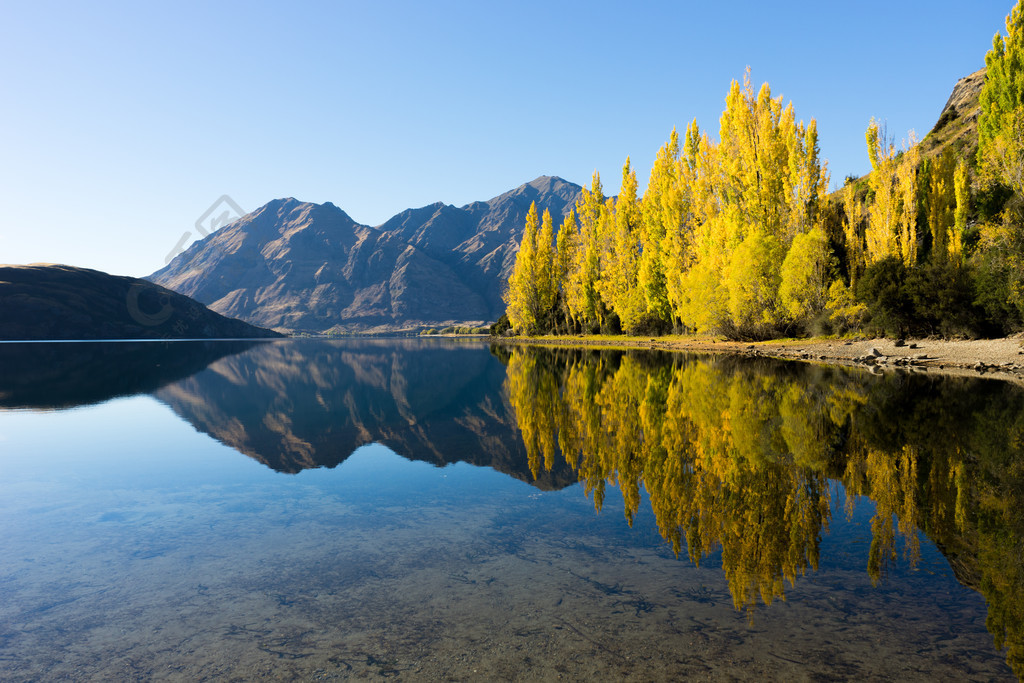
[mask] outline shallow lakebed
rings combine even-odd
[[[444,340],[287,340],[277,342],[0,344],[0,679],[16,680],[388,678],[419,679],[904,679],[1013,680],[1024,646],[1024,439],[1024,391],[997,380],[925,377],[753,359],[642,351],[506,348]]]

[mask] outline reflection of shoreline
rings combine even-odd
[[[849,507],[862,494],[874,502],[867,572],[877,584],[901,554],[913,566],[918,558],[918,529],[929,535],[953,565],[956,577],[986,597],[989,606],[988,627],[1019,676],[1024,669],[1024,393],[1014,384],[902,374],[873,375],[853,369],[724,356],[700,356],[517,347],[510,350],[506,386],[535,471],[568,461],[600,509],[606,485],[614,482],[623,492],[628,520],[638,513],[643,485],[661,533],[678,553],[685,546],[694,564],[719,548],[735,606],[744,610],[785,595],[785,584],[818,565],[821,533],[826,532],[831,513],[829,480],[843,484]]]
[[[577,337],[548,336],[540,337],[497,338],[496,342],[511,347],[520,345],[556,348],[623,350],[641,349],[680,352],[692,352],[804,360],[846,366],[866,366],[860,360],[876,349],[883,354],[883,360],[870,363],[870,367],[885,371],[909,368],[902,363],[912,363],[916,370],[941,375],[959,377],[977,377],[981,374],[1024,385],[1024,347],[1018,338],[1008,338],[967,340],[947,340],[937,339],[905,340],[905,345],[897,346],[895,340],[881,339],[850,341],[823,339],[780,340],[759,342],[742,342],[719,340],[708,337]],[[979,362],[986,367],[981,373],[978,369]],[[926,359],[916,358],[925,354]]]
[[[118,397],[153,392],[166,385],[196,373],[220,358],[241,352],[260,342],[251,340],[185,340],[91,341],[71,342],[12,342],[0,344],[0,408],[62,409],[98,403]]]
[[[158,390],[154,395],[197,429],[278,472],[296,473],[308,468],[335,467],[363,445],[379,442],[402,456],[442,466],[459,461],[489,467],[546,490],[560,489],[577,482],[568,465],[534,478],[527,465],[526,454],[507,400],[492,388],[500,386],[505,371],[484,346],[413,340],[296,340],[262,346],[215,363],[191,377]]]

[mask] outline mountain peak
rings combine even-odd
[[[532,187],[542,192],[547,191],[551,191],[563,185],[573,185],[560,177],[554,176],[542,175],[520,187]]]

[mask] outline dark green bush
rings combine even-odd
[[[500,318],[495,323],[490,326],[489,330],[490,336],[500,336],[506,331],[511,329],[511,324],[507,314],[502,314]]]
[[[945,337],[976,337],[986,333],[985,317],[983,312],[976,304],[974,281],[968,268],[953,263],[938,261],[919,266],[909,272],[906,281],[907,292],[912,302],[913,312],[909,332],[919,335],[937,335]]]
[[[672,323],[652,313],[648,312],[641,317],[628,332],[633,335],[641,336],[645,335],[652,336],[660,336],[668,333],[672,328]]]
[[[898,257],[889,257],[870,265],[856,285],[856,298],[868,306],[869,316],[869,328],[884,335],[905,336],[909,333],[913,320],[913,302],[906,289],[907,269]]]
[[[622,330],[619,316],[614,312],[608,312],[604,317],[600,327],[600,333],[607,335],[621,334]]]

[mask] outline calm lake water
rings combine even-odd
[[[1006,382],[897,374],[722,356],[507,348],[442,340],[290,340],[270,342],[0,344],[0,680],[397,678],[411,680],[547,680],[787,679],[1013,680],[1024,673],[1024,390]]]

